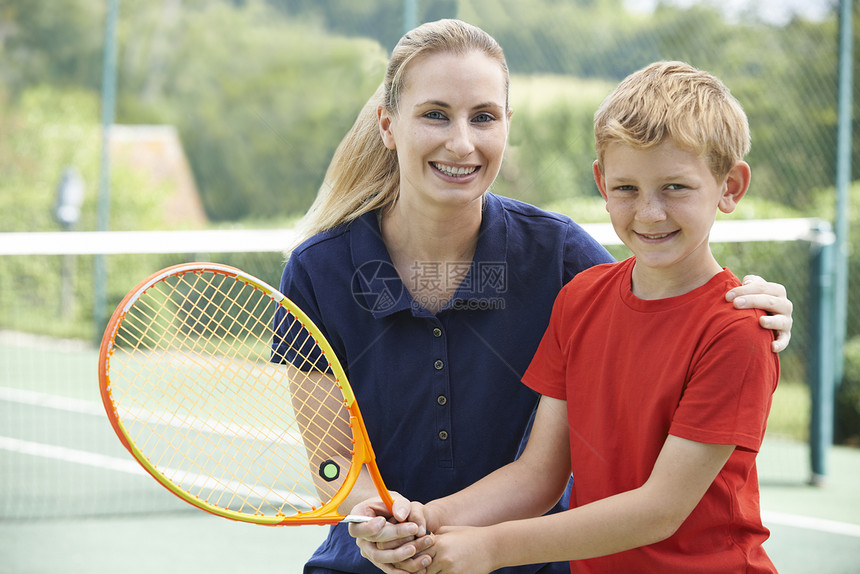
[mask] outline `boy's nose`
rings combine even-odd
[[[666,218],[665,209],[662,202],[659,198],[649,194],[645,194],[640,200],[636,212],[636,219],[645,222],[652,222],[661,221]]]

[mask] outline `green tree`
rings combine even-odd
[[[310,204],[334,148],[381,77],[384,57],[402,32],[403,4],[400,0],[325,0],[159,0],[120,3],[119,123],[173,123],[179,128],[209,215],[216,221],[301,213]],[[681,59],[716,73],[730,86],[746,108],[753,131],[754,193],[801,208],[810,206],[812,191],[832,184],[834,170],[836,111],[836,18],[817,23],[797,19],[781,27],[748,18],[730,22],[708,1],[685,7],[661,3],[652,15],[628,14],[623,0],[449,0],[433,2],[417,1],[419,19],[458,16],[489,30],[505,48],[511,70],[517,77],[541,75],[568,76],[570,86],[597,81],[610,86],[635,69],[655,59]],[[0,76],[10,104],[31,85],[80,86],[98,93],[105,4],[91,0],[0,0]],[[555,200],[559,194],[587,194],[591,188],[588,166],[583,160],[593,98],[573,88],[552,106],[533,110],[519,103],[509,164],[496,188],[538,203]],[[855,171],[860,165],[860,130],[854,130]],[[855,109],[860,109],[860,93],[855,96]]]
[[[26,0],[0,0],[0,75],[6,88],[13,94],[18,94],[27,86],[48,81],[58,85],[96,89],[100,86],[103,39],[102,31],[105,9],[104,3],[80,0],[54,0],[50,2],[34,2]]]
[[[312,202],[334,148],[353,120],[357,112],[381,80],[386,56],[376,42],[331,35],[318,27],[291,20],[260,2],[237,7],[222,2],[199,2],[199,6],[177,13],[169,26],[161,20],[136,19],[133,12],[125,16],[124,61],[119,116],[125,121],[170,123],[179,127],[208,215],[217,221],[303,212]],[[161,62],[155,69],[152,64],[154,57]],[[253,31],[230,34],[230,30]]]

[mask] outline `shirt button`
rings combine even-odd
[[[444,368],[444,363],[442,360],[438,360],[434,362],[434,367],[436,370],[440,370]]]
[[[444,441],[447,440],[449,435],[447,431],[443,430],[441,430],[440,432],[439,430],[438,437],[441,438],[439,439]]]
[[[433,336],[437,338],[438,338],[442,336],[442,330],[438,327],[433,329]]]
[[[437,398],[437,403],[440,405],[444,406],[447,402],[447,397],[444,395],[439,395]]]

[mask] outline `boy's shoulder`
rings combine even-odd
[[[600,263],[579,272],[563,286],[557,298],[565,308],[576,311],[587,307],[593,310],[604,307],[607,299],[620,293],[619,283],[624,281],[633,263],[632,257],[625,260]]]
[[[614,261],[598,264],[581,271],[576,275],[565,285],[564,289],[568,291],[578,291],[591,286],[604,287],[617,282],[612,279],[621,280],[626,275],[630,273],[631,269],[635,262],[635,257],[630,257],[620,261]]]

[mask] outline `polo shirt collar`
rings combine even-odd
[[[429,312],[420,307],[413,308],[413,300],[396,271],[382,238],[376,210],[363,215],[350,224],[350,248],[355,271],[352,280],[352,293],[378,319],[400,311],[409,310],[414,314],[432,316]],[[481,227],[472,266],[453,299],[462,301],[499,296],[507,290],[508,276],[506,266],[507,244],[507,225],[504,208],[499,198],[489,192],[485,194]]]

